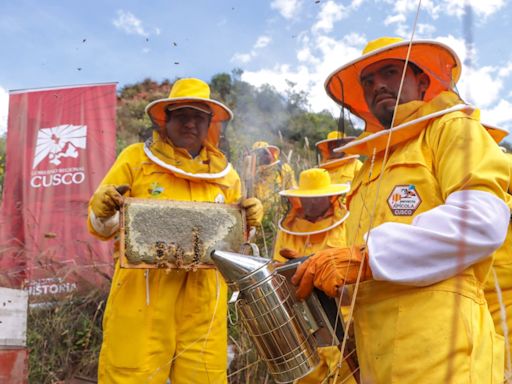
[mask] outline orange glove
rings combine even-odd
[[[323,250],[316,253],[299,266],[296,272],[292,278],[292,283],[298,286],[296,293],[297,298],[304,299],[310,295],[314,287],[322,290],[328,295],[332,297],[338,297],[338,288],[347,283],[354,283],[357,279],[361,263],[363,263],[361,281],[367,280],[372,277],[370,269],[368,265],[368,257],[365,246],[354,246],[349,248],[332,248]]]
[[[297,252],[291,249],[287,248],[282,248],[279,252],[280,256],[281,256],[289,260],[292,260],[304,256],[302,255],[301,255]]]
[[[110,184],[99,186],[95,192],[91,200],[91,208],[97,218],[107,218],[113,216],[123,203],[123,194],[130,190],[130,185],[123,185],[117,186]]]

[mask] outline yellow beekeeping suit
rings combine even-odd
[[[360,284],[354,314],[356,341],[363,383],[502,383],[503,339],[495,332],[482,289],[493,259],[488,257],[452,277],[435,284],[422,287],[398,284],[387,281],[368,280]],[[409,126],[393,134],[388,161],[383,167],[384,150],[387,141],[386,137],[367,142],[352,150],[371,156],[373,148],[377,149],[373,166],[367,160],[352,185],[352,190],[348,197],[348,204],[351,214],[346,223],[348,240],[355,239],[354,244],[364,243],[363,235],[370,229],[370,220],[373,219],[373,228],[390,221],[409,225],[417,215],[443,204],[448,195],[461,189],[483,191],[504,199],[504,187],[508,182],[508,170],[498,165],[501,154],[479,122],[463,112],[453,112]],[[413,101],[399,106],[396,115],[396,125],[448,108],[459,101],[455,94],[444,92],[430,102]],[[406,212],[393,212],[389,202],[397,188],[410,186],[415,192],[414,205]],[[375,213],[367,207],[373,207],[374,196],[378,196]],[[380,186],[378,178],[384,173]],[[443,157],[443,153],[450,153],[449,157]],[[417,247],[428,247],[427,243]]]
[[[331,166],[323,165],[325,166],[320,166],[328,171],[331,177],[332,183],[351,183],[355,176],[362,166],[362,162],[357,158],[353,158],[339,164],[335,164]]]
[[[164,383],[170,372],[172,383],[227,383],[227,288],[221,275],[214,269],[191,271],[175,270],[168,272],[161,270],[120,269],[117,262],[103,322],[104,336],[99,362],[99,383]],[[233,169],[224,177],[213,180],[200,180],[174,173],[156,164],[145,154],[143,144],[134,144],[123,150],[101,184],[130,185],[131,191],[127,194],[132,197],[192,201],[237,203],[241,196],[240,179]],[[222,153],[210,145],[206,145],[196,158],[191,158],[187,152],[159,139],[157,132],[153,137],[152,151],[159,159],[190,173],[214,173],[225,168],[227,162]],[[89,230],[97,235],[89,220]]]
[[[508,336],[505,341],[506,345],[505,352],[505,376],[512,382],[512,359],[511,355],[512,343],[512,225],[509,225],[507,235],[504,243],[494,254],[493,268],[485,285],[485,295],[494,323],[497,332],[504,336]],[[512,154],[506,154],[505,156],[512,170]],[[512,196],[509,195],[508,204],[512,210]],[[511,193],[512,186],[509,186],[509,194]]]
[[[346,209],[340,202],[342,192],[348,190],[347,186],[333,186],[326,170],[314,169],[301,172],[299,184],[300,188],[281,192],[282,195],[287,196],[291,204],[291,209],[280,222],[274,248],[274,260],[285,263],[287,259],[280,255],[280,251],[284,249],[290,250],[296,253],[297,257],[310,255],[318,251],[328,248],[344,247],[346,243],[344,222],[348,216]],[[305,377],[297,381],[297,384],[314,384],[323,382],[332,384],[340,358],[340,352],[337,346],[319,348],[320,363],[312,372]],[[326,185],[339,190],[332,192],[341,195],[337,196],[331,196],[331,207],[318,221],[312,222],[302,217],[299,197],[290,197],[290,193],[297,196],[306,197],[322,196],[327,192]],[[338,377],[337,383],[344,383],[353,384],[355,381],[347,364],[343,363],[337,373]],[[308,181],[305,176],[310,176]],[[305,187],[307,183],[309,190]]]

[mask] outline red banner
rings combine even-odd
[[[10,93],[7,139],[6,170],[0,218],[0,285],[27,288],[31,296],[62,294],[80,289],[82,285],[103,283],[111,273],[111,244],[96,240],[88,233],[86,225],[88,200],[115,159],[115,130],[116,84],[104,84],[54,88],[39,90],[14,91]]]

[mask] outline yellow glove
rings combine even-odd
[[[113,216],[123,203],[123,194],[130,190],[130,185],[123,185],[117,186],[110,184],[99,186],[91,200],[91,208],[97,218],[107,218]]]
[[[361,263],[364,263],[360,282],[372,278],[371,270],[368,265],[368,257],[364,246],[355,246],[348,248],[332,248],[323,250],[316,253],[299,266],[291,281],[294,285],[298,285],[296,293],[297,298],[304,299],[310,295],[314,287],[320,289],[330,296],[335,297],[339,296],[338,288],[342,287],[344,283],[354,283],[357,279]]]
[[[255,226],[261,224],[264,212],[262,204],[260,200],[254,197],[252,197],[244,200],[241,205],[246,211],[246,217],[247,225],[251,226]]]

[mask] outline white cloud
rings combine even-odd
[[[294,67],[282,64],[278,64],[271,68],[267,68],[255,71],[245,71],[242,75],[242,79],[256,86],[267,84],[272,84],[278,91],[283,92],[289,89],[287,80],[296,84],[295,89],[299,91],[307,91],[311,109],[317,112],[326,109],[337,115],[339,108],[327,95],[324,89],[324,82],[328,75],[338,67],[360,55],[361,49],[366,40],[362,35],[352,33],[339,40],[334,39],[325,35],[304,36],[301,40],[302,45],[297,54],[300,64]]]
[[[481,109],[481,118],[482,122],[497,126],[512,131],[512,102],[508,100],[502,99],[497,104],[493,106],[488,109]]]
[[[302,2],[299,0],[273,0],[270,5],[272,9],[276,9],[284,18],[288,19],[292,19],[297,16],[302,6]]]
[[[484,19],[500,10],[505,4],[506,0],[453,0],[449,1],[443,0],[425,0],[421,2],[420,14],[427,13],[435,20],[441,15],[462,17],[465,13],[465,5],[469,2],[473,13],[479,18]],[[376,0],[391,5],[393,14],[388,16],[383,23],[386,25],[400,21],[398,32],[402,32],[407,29],[401,23],[405,23],[407,18],[406,15],[411,13],[411,17],[408,22],[412,27],[413,17],[417,10],[418,5],[416,1],[406,0]]]
[[[148,37],[149,33],[143,28],[141,20],[131,13],[123,10],[117,10],[117,18],[113,20],[113,25],[117,28],[123,31],[128,34],[132,34],[139,35],[144,37]]]
[[[502,79],[497,74],[497,70],[493,67],[487,66],[481,68],[473,69],[467,68],[465,75],[461,77],[458,87],[461,96],[469,102],[479,107],[485,108],[495,103],[500,95],[503,85]]]
[[[356,8],[357,8],[366,0],[353,0],[351,4],[351,8],[355,9]]]
[[[245,53],[247,54],[241,53],[235,53],[231,59],[232,62],[236,62],[244,64],[249,63],[252,58],[252,54],[250,53]]]
[[[417,24],[417,29],[416,33],[417,37],[422,37],[424,38],[432,36],[432,35],[436,30],[435,26],[430,24],[420,23]]]
[[[495,104],[501,105],[505,100],[502,96],[505,84],[505,80],[512,74],[512,61],[503,66],[487,66],[475,68],[466,68],[465,74],[462,77],[458,87],[463,98],[467,98],[467,100],[479,107],[496,110]],[[505,115],[510,116],[511,111],[497,111],[497,116]]]
[[[394,31],[396,35],[405,39],[410,39],[412,31],[411,30],[412,26],[405,22],[405,16],[402,20],[402,18],[398,16],[392,21],[397,24],[395,31]],[[417,23],[414,36],[415,39],[428,39],[432,38],[432,36],[436,29],[434,25],[422,23]],[[391,21],[388,23],[391,24]]]
[[[252,60],[252,59],[258,55],[258,51],[266,46],[272,41],[271,37],[265,35],[261,35],[263,36],[258,37],[252,49],[249,53],[236,53],[231,57],[231,62],[237,63],[246,64]]]
[[[342,65],[358,57],[367,40],[364,35],[353,33],[337,40],[327,35],[315,34],[304,36],[300,39],[301,46],[297,51],[297,57],[299,64],[295,66],[278,64],[271,68],[267,68],[256,71],[245,71],[242,76],[243,80],[257,86],[267,83],[271,84],[279,91],[283,92],[289,88],[286,80],[296,83],[296,89],[306,91],[309,95],[310,105],[313,110],[318,111],[328,109],[335,113],[338,109],[326,95],[324,88],[324,82],[328,75]],[[458,89],[462,97],[478,107],[485,109],[492,108],[499,100],[500,95],[504,87],[504,78],[512,73],[512,61],[501,68],[488,66],[472,69],[464,67],[464,73],[458,85]],[[438,37],[434,39],[448,45],[458,54],[462,62],[467,58],[467,50],[463,40],[450,35]],[[505,117],[498,121],[506,120],[507,112],[502,112]],[[476,58],[476,52],[472,51],[471,56]]]
[[[330,32],[333,28],[335,22],[340,20],[348,16],[348,11],[346,7],[341,4],[336,4],[334,1],[330,0],[323,4],[317,18],[316,22],[311,29],[315,32],[323,31],[324,32]]]
[[[404,14],[399,14],[395,15],[387,16],[385,20],[384,21],[384,25],[389,26],[387,25],[398,23],[404,23],[406,20],[406,18]]]
[[[257,40],[254,46],[255,49],[263,48],[267,46],[271,41],[272,39],[268,36],[260,36]]]
[[[503,98],[503,92],[505,84],[505,80],[512,74],[512,61],[508,61],[505,65],[497,66],[478,66],[479,57],[478,53],[474,47],[469,50],[463,38],[458,38],[451,35],[436,37],[435,40],[444,43],[455,51],[462,63],[462,72],[461,79],[457,85],[458,91],[463,99],[481,109],[482,111],[482,121],[505,127],[512,128],[512,110],[508,109],[511,105],[510,102]],[[472,66],[467,66],[468,62],[471,62]],[[512,93],[507,96],[512,97]]]
[[[473,47],[469,52],[467,46],[463,38],[458,38],[451,35],[439,36],[433,40],[443,43],[452,49],[458,56],[462,64],[462,72],[461,79],[457,85],[458,90],[462,98],[478,107],[487,108],[497,101],[504,86],[504,79],[512,73],[512,62],[509,62],[504,66],[500,68],[491,66],[478,67],[478,56],[477,52]],[[467,66],[467,61],[471,61],[472,67]]]
[[[485,18],[495,13],[503,7],[505,6],[506,0],[469,0],[469,4],[471,5],[473,13],[477,16]],[[442,8],[448,15],[460,17],[464,15],[466,3],[468,3],[468,0],[453,0],[451,1],[442,1]]]
[[[499,11],[505,4],[506,0],[454,0],[450,1],[440,0],[424,0],[421,4],[420,15],[427,14],[435,20],[441,15],[461,17],[465,15],[465,7],[468,2],[471,6],[472,11],[478,22],[484,22],[487,17]],[[392,24],[396,24],[395,32],[398,36],[405,37],[410,37],[414,18],[418,5],[416,1],[406,0],[375,0],[390,5],[392,10],[390,14],[384,19],[383,24],[387,26]],[[435,30],[434,26],[427,24],[418,24],[415,32],[417,38],[423,38],[431,36]]]
[[[308,47],[304,47],[297,52],[297,58],[300,62],[319,63],[320,60],[312,54],[310,48]]]
[[[365,0],[344,1],[342,6],[340,1],[326,0],[320,7],[317,15],[308,30],[304,30],[297,35],[296,64],[277,63],[273,66],[252,71],[245,71],[242,75],[242,79],[256,86],[270,84],[282,93],[290,89],[288,81],[294,82],[294,90],[307,92],[310,106],[313,111],[329,110],[337,116],[339,109],[328,97],[324,89],[324,83],[328,75],[342,65],[360,56],[362,49],[368,41],[364,34],[353,33],[345,34],[343,38],[333,37],[337,22],[350,16]],[[503,99],[503,94],[507,87],[505,80],[512,75],[512,61],[493,66],[478,67],[478,53],[474,47],[468,47],[463,39],[453,35],[435,36],[438,26],[428,18],[423,17],[416,27],[415,38],[431,39],[443,42],[455,51],[463,64],[463,74],[457,88],[463,98],[471,97],[468,101],[481,108],[483,116],[493,115],[493,119],[486,117],[484,121],[512,129],[512,92]],[[380,16],[379,22],[397,29],[404,38],[410,38],[413,17],[417,9],[417,2],[409,0],[374,0],[377,2],[389,4],[388,13]],[[423,0],[421,12],[435,19],[443,15],[456,16],[455,9],[465,2],[457,0],[449,6],[444,0]],[[486,4],[472,0],[475,15],[484,17],[496,12],[504,5],[503,1],[493,0]],[[464,61],[471,61],[473,69],[470,71]],[[291,5],[297,1],[281,2]]]
[[[418,5],[416,1],[404,0],[382,0],[380,1],[386,4],[392,5],[392,10],[395,14],[388,17],[394,18],[401,17],[405,17],[406,14],[410,12],[415,12],[417,9],[417,5]],[[421,10],[427,10],[429,1],[423,1]]]
[[[458,38],[451,35],[437,37],[433,40],[443,43],[452,49],[457,55],[463,64],[468,58],[468,54],[467,47],[463,38]],[[476,52],[473,48],[469,53],[469,56],[473,62],[476,62]]]
[[[509,76],[512,72],[512,61],[509,61],[504,67],[500,68],[499,72],[499,76],[501,77],[505,77]]]
[[[7,122],[9,103],[9,94],[4,88],[0,87],[0,136],[5,134],[7,130]]]
[[[280,92],[284,92],[289,89],[289,81],[294,82],[296,91],[304,91],[308,93],[311,110],[318,111],[327,109],[337,115],[340,108],[328,97],[324,89],[324,82],[330,73],[343,64],[359,56],[366,39],[362,34],[354,33],[345,34],[343,38],[337,40],[326,34],[333,29],[335,22],[347,17],[362,4],[365,0],[354,0],[347,6],[339,5],[335,1],[329,0],[322,5],[313,25],[310,30],[301,32],[297,39],[299,45],[296,56],[299,63],[296,67],[286,64],[277,64],[271,68],[266,68],[254,71],[245,71],[242,75],[242,79],[256,86],[260,86],[264,84],[271,84]]]
[[[363,47],[367,42],[367,40],[365,36],[357,33],[356,32],[352,32],[350,33],[345,35],[342,40],[343,41],[348,45],[353,46],[359,46]]]

